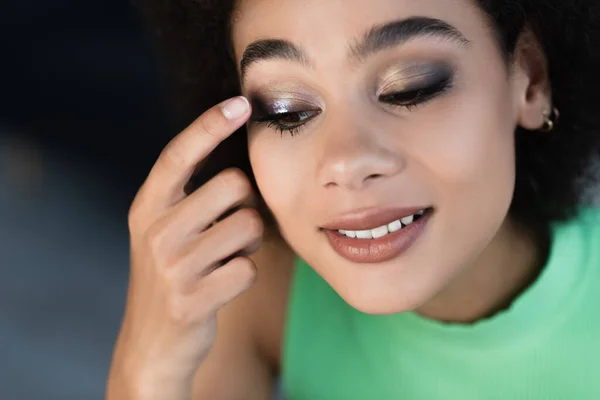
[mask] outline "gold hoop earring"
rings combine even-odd
[[[545,118],[545,120],[542,126],[539,130],[541,132],[547,133],[553,131],[558,121],[559,117],[559,112],[557,108],[553,108],[551,112],[545,111],[543,114]]]

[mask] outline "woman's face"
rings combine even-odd
[[[503,227],[512,198],[515,178],[514,135],[523,94],[511,78],[483,12],[470,0],[241,0],[233,16],[233,38],[236,57],[241,66],[242,89],[253,105],[253,121],[248,126],[250,159],[260,192],[274,215],[284,238],[350,305],[370,313],[391,313],[414,309],[431,299],[471,264]],[[425,214],[410,224],[410,216],[425,208]]]

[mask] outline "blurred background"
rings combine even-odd
[[[123,310],[128,274],[128,248],[127,213],[129,205],[161,148],[176,131],[169,123],[156,52],[143,30],[142,22],[127,0],[108,0],[85,2],[74,0],[42,1],[3,0],[0,15],[0,400],[102,399],[111,353]]]

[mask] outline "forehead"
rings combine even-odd
[[[296,43],[302,44],[309,54],[319,55],[325,52],[330,55],[345,52],[347,48],[342,44],[358,39],[374,26],[397,20],[418,16],[440,19],[456,27],[470,40],[487,33],[488,23],[487,19],[477,5],[475,0],[239,0],[232,18],[232,35],[236,57],[239,61],[245,48],[254,41],[264,39],[281,39]]]

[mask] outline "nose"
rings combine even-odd
[[[322,187],[331,188],[336,187],[356,191],[363,189],[368,185],[374,182],[395,176],[404,168],[405,162],[399,150],[394,145],[390,138],[390,133],[378,131],[378,127],[366,127],[355,124],[350,125],[346,123],[343,127],[338,124],[335,129],[328,129],[323,134],[319,155],[317,171],[317,180]]]

